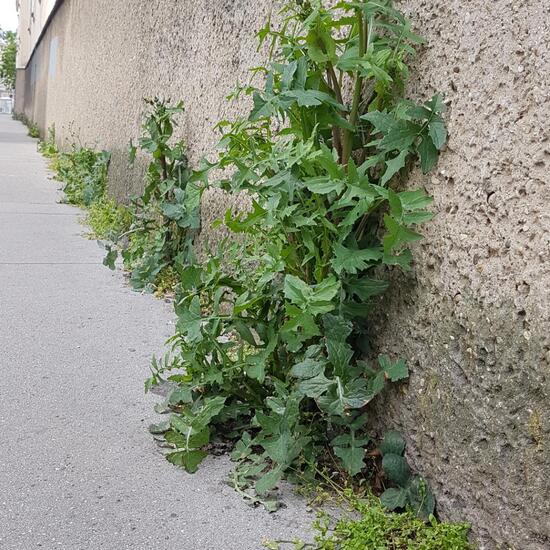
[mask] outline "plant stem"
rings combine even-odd
[[[336,75],[333,65],[329,62],[327,65],[327,74],[329,78],[329,81],[332,81],[332,87],[334,91],[336,98],[339,103],[343,104],[343,98],[340,84]]]
[[[332,89],[338,102],[343,105],[343,100],[342,96],[341,87],[339,83],[333,67],[331,63],[328,63],[327,68],[327,76],[329,85]],[[342,138],[340,129],[334,124],[332,128],[333,146],[337,151],[341,163],[342,161],[343,150],[342,145]]]
[[[350,124],[354,126],[357,124],[359,107],[361,99],[362,86],[363,82],[363,76],[358,72],[356,75],[353,99],[349,120]],[[364,25],[362,12],[358,9],[356,14],[359,34],[359,57],[362,58],[364,56],[366,47],[366,30]],[[344,135],[343,145],[342,164],[347,165],[351,156],[353,145],[353,139],[354,135],[351,130],[345,130]]]

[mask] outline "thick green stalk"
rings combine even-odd
[[[350,124],[354,126],[357,124],[359,107],[361,99],[361,95],[363,82],[363,76],[359,73],[357,73],[355,82],[352,106],[349,119]],[[347,165],[351,156],[353,145],[354,130],[345,130],[343,144],[342,164]],[[364,25],[362,12],[358,9],[357,14],[357,20],[359,32],[359,57],[362,58],[364,56],[366,47],[366,34]]]

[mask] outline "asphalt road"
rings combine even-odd
[[[150,422],[159,420],[151,410],[155,399],[142,393],[151,354],[161,352],[164,340],[173,332],[172,306],[151,296],[137,294],[125,286],[122,274],[101,266],[102,252],[94,241],[83,238],[80,210],[59,203],[58,184],[48,178],[45,162],[36,150],[36,140],[27,137],[24,126],[5,115],[0,115],[0,550],[60,549],[69,550],[234,550],[260,549],[262,539],[287,539],[306,534],[312,518],[300,500],[291,494],[284,495],[288,506],[275,514],[248,507],[224,481],[231,466],[227,458],[209,458],[196,475],[189,475],[169,464],[158,452],[146,428]]]

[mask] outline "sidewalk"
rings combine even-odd
[[[292,495],[284,498],[289,507],[272,514],[248,507],[225,481],[230,464],[227,458],[209,458],[192,477],[168,463],[158,452],[146,426],[160,418],[152,413],[153,399],[142,392],[151,355],[162,351],[164,340],[173,333],[172,306],[150,296],[137,294],[124,285],[122,274],[102,267],[102,252],[95,242],[81,237],[85,229],[79,224],[80,210],[59,203],[58,183],[48,179],[44,160],[36,151],[36,140],[26,137],[26,128],[6,115],[0,115],[0,549],[5,550],[55,549],[72,550],[259,550],[263,539],[289,539],[306,535],[313,516],[306,513],[304,503]]]

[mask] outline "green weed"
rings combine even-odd
[[[270,542],[264,545],[272,550],[281,550],[290,546],[296,549],[311,548],[317,550],[364,550],[368,549],[387,550],[474,550],[468,539],[469,525],[462,523],[453,523],[439,522],[433,515],[425,522],[419,519],[410,511],[400,514],[388,513],[377,498],[372,496],[360,500],[348,492],[348,498],[352,506],[352,516],[335,521],[324,514],[313,524],[317,533],[314,544],[300,541]]]
[[[28,136],[34,138],[39,138],[40,136],[40,131],[38,127],[34,123],[30,123],[28,126]]]
[[[427,208],[433,200],[421,189],[400,191],[400,179],[418,159],[424,173],[433,168],[446,138],[442,99],[437,95],[419,105],[403,98],[408,71],[406,62],[421,39],[412,32],[408,20],[386,0],[378,2],[339,2],[335,8],[324,2],[286,2],[282,26],[273,30],[269,24],[259,32],[260,44],[270,43],[271,62],[253,71],[262,75],[262,87],[250,85],[239,88],[232,96],[250,95],[253,106],[247,117],[218,124],[222,134],[219,161],[190,176],[190,181],[199,181],[213,169],[227,177],[210,182],[230,194],[249,195],[252,209],[244,213],[227,212],[218,223],[240,238],[228,238],[199,265],[189,265],[189,256],[173,265],[180,275],[176,298],[177,329],[165,358],[153,362],[148,388],[166,378],[177,385],[166,405],[173,413],[163,427],[168,460],[192,473],[206,456],[205,447],[217,436],[233,441],[237,470],[233,476],[235,488],[253,502],[276,508],[270,493],[283,478],[308,482],[318,476],[318,464],[327,463],[350,478],[369,476],[368,446],[372,446],[366,407],[387,385],[408,378],[405,360],[382,356],[374,363],[363,358],[370,349],[369,315],[389,286],[384,274],[395,268],[409,270],[412,259],[410,245],[422,238],[417,227],[433,217]],[[165,267],[160,257],[142,267],[147,276]],[[175,204],[169,211],[172,217],[181,212]],[[345,90],[349,87],[354,90],[348,101]],[[142,142],[155,150],[154,140]],[[166,243],[160,238],[159,252]]]
[[[12,115],[12,119],[22,122],[27,128],[27,136],[34,138],[40,138],[40,131],[36,123],[29,119],[25,114],[16,112],[14,111]]]
[[[180,140],[174,143],[172,139],[177,115],[184,112],[182,103],[172,106],[165,101],[156,98],[146,101],[149,108],[142,125],[143,133],[136,145],[131,144],[129,159],[133,162],[138,151],[150,158],[144,192],[133,200],[130,208],[132,220],[128,239],[111,239],[111,243],[106,243],[107,254],[104,264],[112,268],[117,257],[121,253],[126,268],[131,272],[130,283],[136,289],[151,289],[158,293],[167,289],[173,290],[175,266],[187,264],[193,261],[192,246],[193,238],[200,225],[200,200],[203,187],[188,166],[184,143]]]
[[[102,199],[106,191],[108,166],[111,155],[105,151],[98,152],[86,147],[79,147],[74,144],[70,151],[57,153],[50,165],[54,171],[56,179],[64,183],[63,190],[66,202],[72,204],[84,207],[90,207],[93,203]]]
[[[127,207],[121,205],[114,199],[104,196],[90,204],[86,218],[86,222],[92,230],[92,237],[99,239],[109,239],[120,236],[129,230],[132,222],[132,217],[130,212]]]
[[[39,152],[45,157],[51,159],[53,159],[60,153],[56,144],[56,139],[55,126],[53,125],[48,128],[47,135],[45,139],[39,142],[38,147]]]
[[[38,144],[38,148],[42,155],[50,160],[49,167],[54,172],[55,178],[63,183],[64,198],[65,202],[79,206],[87,210],[85,221],[91,229],[91,236],[98,239],[111,239],[116,238],[128,231],[132,221],[131,212],[125,207],[106,195],[108,167],[111,155],[105,151],[96,151],[90,148],[74,144],[69,151],[60,152],[56,144],[55,128],[53,124],[48,130],[46,138]]]

